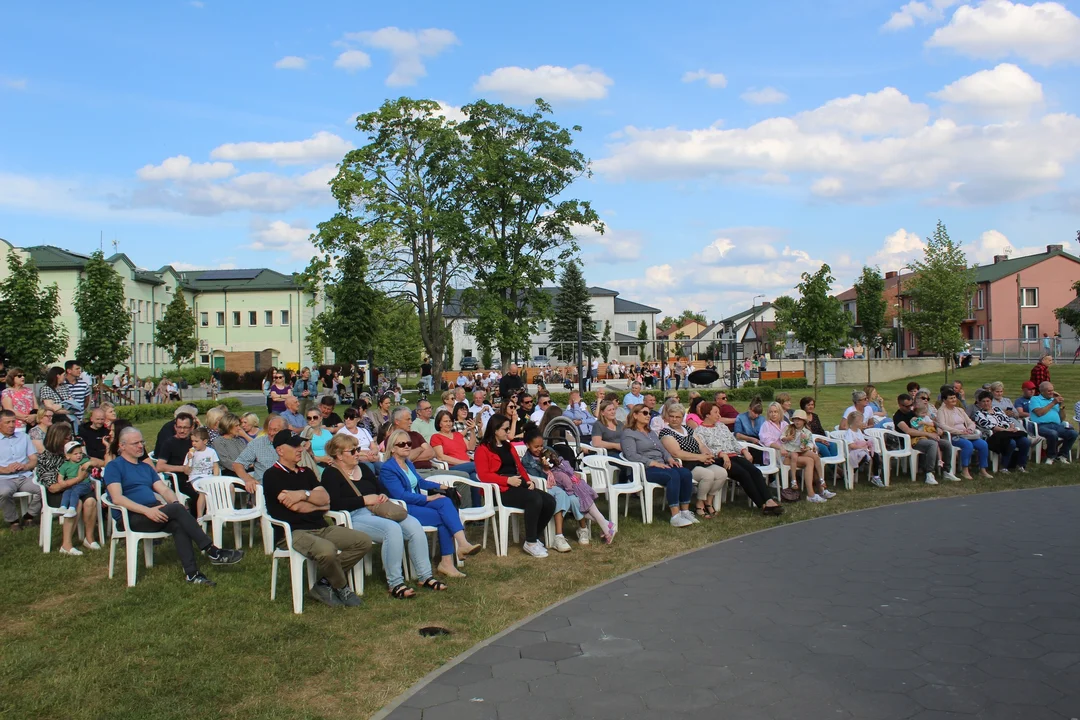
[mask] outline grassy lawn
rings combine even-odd
[[[0,717],[25,718],[366,718],[425,674],[485,638],[575,592],[682,551],[778,524],[892,503],[993,491],[1078,483],[1077,466],[1037,467],[1028,475],[929,487],[900,480],[884,491],[862,485],[823,506],[792,504],[782,518],[765,518],[747,509],[744,498],[723,508],[719,519],[679,531],[662,522],[645,528],[635,505],[611,548],[598,543],[538,561],[513,548],[508,558],[496,558],[492,548],[467,562],[468,579],[453,582],[447,594],[422,593],[415,601],[390,600],[378,566],[366,586],[365,607],[356,611],[332,610],[308,601],[303,616],[292,615],[286,574],[280,574],[278,601],[269,602],[270,562],[257,547],[237,567],[205,569],[219,585],[211,589],[185,585],[171,542],[157,548],[154,569],[141,568],[137,587],[125,587],[122,548],[118,553],[118,576],[107,580],[107,549],[79,559],[40,554],[33,532],[0,532],[0,587],[4,587],[5,622],[0,625]],[[1027,376],[1027,367],[992,365],[962,371],[960,377],[971,390],[992,379],[1004,378],[1012,393]],[[819,407],[829,426],[848,403],[850,389],[826,388],[819,391]],[[1058,389],[1072,402],[1080,393],[1080,368],[1055,368]],[[417,628],[430,624],[445,625],[454,634],[432,640],[418,637]],[[891,405],[907,381],[883,384],[881,391]],[[156,435],[160,422],[143,425],[148,438]],[[941,383],[940,376],[919,379],[933,388]]]

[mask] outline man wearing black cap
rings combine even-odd
[[[292,531],[293,549],[316,562],[321,577],[308,595],[330,606],[359,607],[363,603],[348,585],[347,574],[371,549],[372,541],[365,533],[343,527],[326,524],[325,513],[330,509],[330,498],[312,471],[298,465],[305,440],[287,430],[275,434],[273,445],[278,455],[278,462],[264,472],[263,481],[267,513],[274,519],[289,523]],[[275,542],[282,543],[281,530],[275,526]]]

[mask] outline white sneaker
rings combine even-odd
[[[1005,468],[1002,468],[998,470],[999,475],[1000,474],[1008,474],[1010,473],[1009,469]]]
[[[837,494],[827,489],[822,489],[820,495],[824,496],[827,500],[835,497]]]
[[[60,555],[77,556],[81,556],[84,554],[79,549],[74,547],[69,550],[65,549],[61,547],[59,551]]]
[[[814,494],[816,495],[811,495],[807,497],[807,501],[811,503],[826,503],[827,499],[820,494]]]
[[[871,479],[871,484],[876,487],[880,488],[884,488],[885,486],[880,476],[874,475]]]
[[[522,547],[525,553],[537,558],[547,557],[547,551],[539,542],[533,543],[525,542]]]
[[[100,550],[101,548],[100,544],[96,541],[89,541],[88,539],[84,539],[83,546],[91,550]]]
[[[1059,456],[1056,461],[1060,463],[1068,465],[1069,463],[1070,465],[1070,460],[1065,456]]]
[[[673,527],[680,528],[690,526],[694,523],[686,517],[680,512],[671,517],[670,523]]]
[[[57,508],[57,513],[63,517],[68,517],[67,513],[72,509],[65,506],[61,506]]]
[[[563,535],[557,535],[554,540],[553,547],[555,550],[561,553],[566,553],[571,551],[571,547]]]
[[[68,508],[65,512],[63,516],[66,519],[71,518],[75,518],[77,515],[77,508]]]
[[[938,485],[937,481],[934,477],[932,473],[926,473],[924,483],[928,485]]]
[[[1027,472],[1026,467],[1022,466],[1018,466],[1016,469],[1019,473],[1026,474]]]
[[[590,541],[590,536],[588,528],[579,528],[577,531],[577,539],[579,544],[584,545],[588,545]]]
[[[961,478],[957,476],[953,473],[948,471],[943,471],[943,479],[954,482],[960,482]]]
[[[689,520],[694,524],[699,524],[700,522],[693,512],[689,510],[684,510],[679,513]]]
[[[1052,458],[1048,458],[1045,460],[1045,464],[1047,465],[1051,465],[1054,463],[1054,459]]]

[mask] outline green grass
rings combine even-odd
[[[899,480],[884,491],[861,486],[822,506],[791,504],[783,518],[765,518],[747,508],[744,498],[723,507],[719,519],[679,531],[662,522],[645,528],[635,505],[611,548],[598,543],[539,561],[525,556],[515,547],[507,558],[496,558],[492,548],[467,562],[468,579],[453,582],[447,594],[424,593],[409,603],[389,599],[379,566],[366,584],[365,607],[356,611],[332,610],[308,601],[303,616],[292,615],[286,573],[279,575],[279,599],[269,602],[270,563],[257,546],[237,567],[205,569],[219,585],[213,589],[185,585],[171,542],[157,548],[154,569],[140,568],[137,587],[125,587],[122,548],[118,552],[118,577],[107,580],[107,549],[79,559],[40,554],[33,532],[0,532],[0,587],[4,588],[5,623],[0,624],[0,717],[25,718],[366,718],[424,675],[487,637],[567,596],[618,575],[686,550],[775,525],[892,503],[993,491],[1079,483],[1075,466],[1036,467],[1028,474],[928,487]],[[1011,389],[1026,377],[1026,367],[984,366],[960,374],[969,387],[1003,375]],[[825,417],[840,416],[850,389],[828,388],[819,392],[819,404]],[[1056,368],[1057,386],[1069,399],[1078,396],[1080,370]],[[419,638],[417,628],[430,624],[445,625],[453,635],[434,639]],[[881,392],[889,400],[906,382],[884,384]],[[160,422],[142,426],[148,436],[156,435]]]

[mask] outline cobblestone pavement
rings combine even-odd
[[[404,699],[388,716],[391,720],[635,718],[931,720],[1068,720],[1080,717],[1080,488],[1070,487],[991,494],[899,505],[794,524],[721,543],[656,565],[582,594],[485,643]]]

